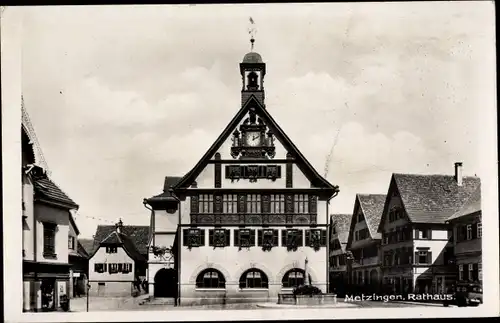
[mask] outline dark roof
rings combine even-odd
[[[45,199],[51,202],[56,202],[64,205],[71,209],[78,209],[79,206],[70,198],[52,181],[46,176],[41,176],[34,179],[35,196],[39,198]]]
[[[476,213],[481,211],[481,187],[479,184],[478,186],[471,195],[465,204],[454,214],[449,218],[448,217],[448,221],[452,220],[468,215]]]
[[[86,250],[82,245],[80,241],[77,241],[77,252],[80,257],[87,258],[89,257],[89,253]]]
[[[100,242],[99,246],[103,246],[111,244],[116,245],[123,247],[127,254],[133,259],[139,261],[146,261],[145,257],[140,253],[134,243],[129,237],[122,233],[119,233],[115,230],[114,230]],[[95,253],[98,248],[93,252]]]
[[[164,206],[163,202],[177,202],[179,201],[175,196],[173,192],[173,188],[181,179],[181,177],[173,176],[166,176],[165,178],[163,192],[150,198],[144,199],[144,203],[151,205],[155,209],[160,208]]]
[[[315,187],[326,189],[331,197],[338,191],[338,186],[334,186],[318,173],[302,154],[269,113],[265,107],[258,101],[254,95],[251,95],[213,144],[192,170],[185,175],[174,188],[175,190],[188,188],[193,183],[212,157],[222,145],[224,141],[230,136],[234,129],[243,119],[252,107],[256,113],[268,126],[276,137],[296,161],[299,168]]]
[[[335,226],[336,230],[339,240],[340,243],[343,244],[347,243],[352,215],[353,214],[332,214],[331,217],[331,223]]]
[[[443,223],[460,209],[480,185],[480,179],[477,177],[463,177],[461,186],[458,185],[454,176],[448,175],[424,175],[402,174],[393,174],[394,181],[406,212],[411,222],[418,223]]]
[[[263,61],[261,55],[255,52],[248,52],[244,57],[242,61],[244,63],[263,63]]]
[[[142,226],[124,225],[122,228],[122,234],[128,237],[136,247],[139,252],[143,255],[147,255],[148,253],[149,234],[150,226]],[[105,239],[112,233],[116,231],[116,225],[99,225],[97,228],[96,233],[94,237],[94,249]]]
[[[381,219],[383,212],[386,199],[386,194],[357,194],[357,198],[368,228],[372,239],[380,239],[381,237],[380,233],[377,232]]]
[[[90,255],[91,254],[94,252],[94,240],[92,239],[78,239],[78,241],[79,245],[83,248],[86,253]]]

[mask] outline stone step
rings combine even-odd
[[[158,297],[154,298],[151,298],[147,300],[144,304],[153,305],[175,305],[175,298],[163,298]]]

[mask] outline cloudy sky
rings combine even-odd
[[[490,2],[440,2],[436,3],[392,3],[249,5],[50,7],[24,8],[22,86],[25,102],[53,177],[57,184],[81,206],[76,219],[84,237],[91,237],[97,225],[114,223],[121,217],[125,224],[148,224],[149,213],[142,205],[143,198],[160,193],[165,175],[183,176],[196,163],[239,109],[241,82],[238,64],[249,49],[249,16],[255,20],[257,29],[255,50],[262,55],[268,69],[265,85],[268,110],[319,172],[324,174],[327,157],[333,150],[326,177],[342,191],[332,204],[332,212],[352,212],[355,193],[386,193],[391,172],[453,174],[453,162],[463,161],[465,175],[481,175],[479,143],[481,125],[491,110],[492,83],[495,69],[491,64],[494,37],[493,8]]]

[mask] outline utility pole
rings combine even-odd
[[[86,310],[88,313],[89,309],[89,291],[91,287],[90,283],[88,281],[87,283],[87,291],[86,295],[87,293],[86,304]]]

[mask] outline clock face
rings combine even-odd
[[[261,133],[259,132],[248,132],[246,135],[246,142],[247,146],[252,147],[258,146],[261,142]]]

